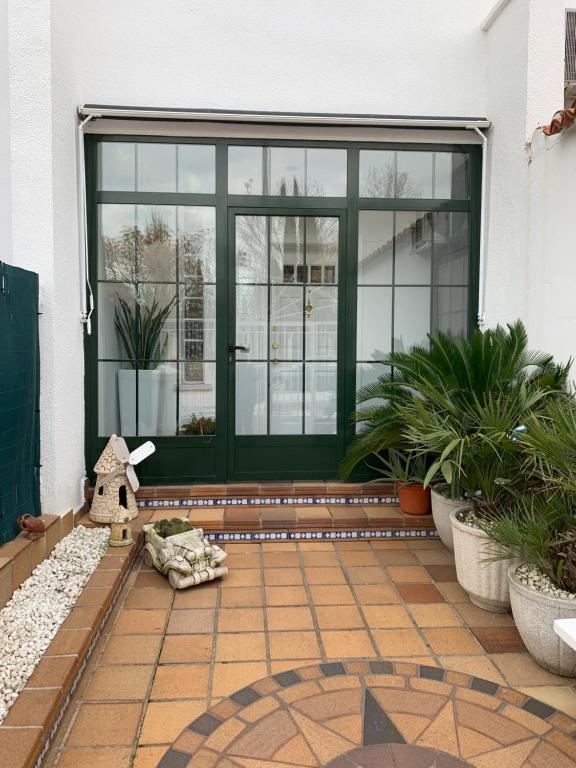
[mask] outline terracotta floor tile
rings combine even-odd
[[[364,630],[326,631],[321,632],[321,639],[325,649],[326,657],[330,659],[345,658],[367,658],[376,656],[368,632]]]
[[[143,724],[139,740],[139,745],[172,743],[186,726],[205,711],[206,707],[205,699],[193,701],[189,700],[160,702],[150,702],[146,708]]]
[[[304,605],[308,605],[308,597],[304,586],[276,586],[274,587],[266,587],[265,592],[267,606],[283,606]]]
[[[222,590],[221,594],[220,603],[221,607],[258,607],[264,604],[263,590],[259,587],[238,587],[236,588]]]
[[[159,635],[140,635],[131,637],[128,643],[125,637],[118,635],[111,635],[107,642],[102,655],[99,661],[100,665],[123,664],[152,664],[156,659],[162,643],[162,637]]]
[[[201,662],[208,662],[212,659],[213,638],[212,634],[192,634],[188,635],[181,635],[165,636],[160,657],[160,663],[165,664]]]
[[[84,699],[88,701],[118,701],[125,700],[136,701],[145,699],[154,669],[151,665],[122,665],[121,667],[105,666],[97,668],[84,695]]]
[[[267,623],[269,631],[300,630],[309,630],[313,629],[312,615],[310,609],[306,606],[292,606],[290,607],[271,607],[267,609]]]
[[[62,629],[72,629],[91,628],[95,626],[99,620],[103,611],[102,607],[81,607],[74,607],[61,626]]]
[[[442,583],[437,583],[436,586],[448,602],[456,604],[471,604],[467,593],[458,583],[448,582],[444,582]]]
[[[490,659],[495,663],[507,682],[511,687],[547,685],[565,685],[572,678],[563,678],[548,672],[543,669],[533,661],[529,655],[525,653],[507,653],[505,654],[491,654]]]
[[[138,747],[136,751],[132,768],[156,768],[162,758],[167,751],[168,747],[166,746],[158,747],[152,746],[150,747],[145,746],[141,747]]]
[[[365,548],[362,550],[358,550],[342,551],[339,556],[341,563],[347,566],[354,567],[376,567],[380,565],[379,559],[375,555],[369,548]]]
[[[443,627],[462,626],[462,621],[456,612],[451,606],[443,604],[433,604],[429,605],[419,604],[414,604],[410,606],[410,611],[417,625],[421,627]]]
[[[421,566],[400,565],[396,566],[387,566],[387,572],[391,580],[396,583],[413,583],[430,582],[430,577],[425,568]]]
[[[455,604],[455,609],[462,618],[466,624],[472,627],[499,627],[514,626],[514,621],[511,615],[507,613],[496,613],[484,610],[476,606],[470,602]]]
[[[354,589],[358,602],[362,605],[392,604],[401,602],[400,598],[397,593],[394,587],[386,585],[354,585]]]
[[[112,768],[130,768],[132,748],[75,748],[73,749],[64,749],[58,761],[59,768]]]
[[[444,597],[434,585],[421,583],[421,584],[400,583],[396,585],[402,598],[408,603],[437,603],[444,602]]]
[[[325,552],[331,551],[335,551],[335,544],[329,541],[307,540],[309,541],[300,541],[298,544],[298,549],[303,553],[315,551],[314,552],[326,551]]]
[[[345,585],[346,581],[343,570],[339,567],[306,567],[305,570],[307,580],[310,585],[317,584],[340,584]]]
[[[171,607],[173,599],[172,593],[165,589],[151,588],[139,588],[130,590],[123,604],[123,608],[128,609],[166,609]]]
[[[392,657],[417,656],[427,654],[428,650],[424,642],[416,629],[373,629],[372,633],[380,655],[384,657]]]
[[[327,567],[338,566],[339,564],[338,558],[335,551],[303,551],[301,557],[305,566],[310,567]]]
[[[311,593],[312,601],[315,605],[350,605],[355,603],[354,596],[351,590],[348,586],[338,585],[311,585],[309,588]]]
[[[423,565],[454,565],[454,555],[446,549],[439,550],[433,549],[432,550],[424,549],[419,550],[415,549],[412,553],[419,563]]]
[[[379,567],[361,567],[351,566],[347,568],[349,579],[354,584],[383,584],[388,583],[388,578],[383,568]]]
[[[298,632],[279,632],[271,633],[269,637],[270,649],[270,659],[275,660],[302,659],[315,659],[320,658],[320,651],[315,632],[309,631],[300,631]]]
[[[399,551],[408,549],[408,542],[404,541],[385,539],[379,540],[370,540],[371,547],[375,550],[394,550]],[[418,542],[411,542],[410,540],[410,545]]]
[[[204,697],[208,694],[209,667],[205,665],[165,665],[157,668],[150,696],[151,700],[168,699],[188,699]]]
[[[505,653],[509,652],[520,653],[526,650],[523,642],[516,628],[511,626],[506,627],[472,627],[471,630],[487,653]]]
[[[226,608],[220,610],[218,616],[218,633],[227,632],[236,632],[247,631],[260,632],[264,630],[264,614],[262,608]]]
[[[267,665],[263,662],[245,662],[241,663],[216,663],[214,666],[214,672],[212,686],[212,695],[218,697],[223,696],[227,696],[260,679],[266,677],[267,673]]]
[[[86,648],[90,641],[91,633],[90,629],[78,629],[64,630],[60,629],[50,644],[46,652],[45,656],[51,656],[75,654],[79,654]]]
[[[298,553],[294,551],[288,551],[284,552],[280,551],[274,552],[263,552],[263,562],[265,568],[276,568],[299,567],[299,560]]]
[[[377,628],[413,628],[413,623],[406,609],[400,605],[371,605],[367,605],[362,608],[367,624],[370,629]]]
[[[174,595],[173,609],[213,608],[216,606],[219,592],[218,588],[202,584],[185,590],[177,590]]]
[[[97,704],[82,704],[67,739],[67,746],[129,746],[134,743],[142,710],[142,703],[129,703]]]
[[[266,586],[286,586],[303,585],[303,578],[301,570],[298,568],[275,568],[273,569],[266,569],[264,572],[264,582]]]
[[[137,588],[156,588],[165,589],[173,593],[173,589],[169,583],[168,579],[163,575],[156,571],[145,571],[141,570],[137,575],[133,586]]]
[[[260,569],[239,569],[241,570],[231,571],[221,579],[221,586],[223,591],[226,589],[234,587],[245,587],[260,586],[261,582],[261,573]]]
[[[249,632],[251,633],[218,634],[216,641],[216,652],[215,659],[219,662],[242,661],[258,661],[266,659],[266,649],[265,634],[262,632]]]
[[[414,554],[407,550],[381,549],[377,551],[377,556],[379,563],[386,566],[399,565],[418,565],[418,562]]]
[[[340,552],[349,551],[361,551],[366,550],[366,541],[356,540],[339,540],[334,542],[334,546],[335,550]],[[382,543],[380,542],[370,540],[370,546],[373,543]],[[391,544],[396,542],[386,542]]]
[[[171,613],[166,632],[166,634],[192,634],[209,633],[213,632],[214,626],[215,612],[211,609],[198,609],[196,610],[175,610]]]
[[[576,692],[573,687],[564,685],[556,686],[522,687],[520,690],[524,693],[553,707],[569,715],[573,718],[576,718]]]
[[[357,607],[352,605],[346,606],[343,605],[339,606],[316,606],[315,609],[318,625],[320,629],[347,629],[364,628],[364,623],[361,614]]]
[[[448,628],[427,628],[422,631],[424,635],[435,653],[440,654],[478,654],[482,650],[480,645],[469,630],[459,627],[450,627]]]
[[[109,588],[104,587],[86,587],[76,601],[75,606],[102,606],[107,604],[110,594]]]
[[[58,713],[62,690],[58,688],[50,688],[32,689],[26,688],[20,692],[3,722],[4,727],[26,727],[39,726],[44,727],[45,722],[50,722]]]
[[[70,684],[77,668],[78,660],[76,656],[57,656],[53,657],[45,657],[41,659],[28,681],[29,686],[38,688],[45,687],[64,687]]]
[[[498,669],[488,657],[484,655],[476,655],[474,656],[440,656],[440,663],[442,667],[484,679],[501,684],[505,684],[504,679]]]
[[[168,614],[167,610],[121,610],[114,628],[114,634],[157,634],[163,632]]]
[[[89,588],[96,587],[108,587],[115,584],[117,577],[117,573],[110,571],[101,571],[95,570],[85,586]]]
[[[444,583],[457,582],[456,570],[454,565],[426,565],[425,567],[427,572],[434,581]]]
[[[234,553],[228,554],[226,559],[225,564],[230,570],[237,569],[253,569],[260,566],[260,559],[258,553],[242,553]]]
[[[261,548],[262,552],[285,551],[297,551],[297,547],[296,542],[290,541],[283,540],[279,541],[273,541],[265,542],[261,544],[257,545]]]

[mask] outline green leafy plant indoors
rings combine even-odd
[[[158,535],[163,538],[187,532],[193,530],[194,526],[189,521],[176,518],[170,519],[163,519],[154,523],[153,528]]]
[[[169,337],[162,338],[162,332],[167,319],[176,303],[176,296],[167,305],[161,305],[155,295],[151,304],[143,306],[137,301],[134,307],[123,298],[116,294],[117,304],[115,311],[114,325],[123,345],[128,360],[133,368],[148,369],[164,358]]]
[[[182,435],[214,435],[216,432],[216,423],[214,419],[210,417],[197,416],[194,413],[191,418],[180,427],[179,434]]]

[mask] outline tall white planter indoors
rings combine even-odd
[[[159,409],[162,372],[158,370],[138,370],[138,434],[145,436],[155,436],[158,432]],[[120,422],[120,431],[123,436],[137,435],[135,397],[136,399],[136,371],[132,369],[120,369],[118,373],[118,387]]]
[[[483,531],[463,523],[458,518],[458,511],[453,511],[450,516],[454,543],[454,554],[458,582],[468,593],[471,601],[480,608],[493,612],[506,612],[510,606],[510,599],[508,583],[508,569],[513,562],[509,560],[500,560],[492,562],[486,562],[493,546],[490,539]]]
[[[437,486],[431,489],[431,498],[432,514],[436,530],[442,542],[450,551],[454,551],[453,537],[450,516],[453,511],[470,508],[470,503],[463,500],[454,500],[450,499],[441,493],[443,486]]]

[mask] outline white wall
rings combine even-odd
[[[9,101],[8,50],[8,5],[3,3],[0,6],[0,261],[11,263],[12,258],[11,219],[10,155],[10,124]]]

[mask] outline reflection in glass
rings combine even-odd
[[[264,286],[238,285],[236,289],[236,337],[235,344],[250,347],[248,352],[237,352],[237,358],[241,360],[253,359],[267,359],[268,355],[267,345],[268,307],[268,288]]]
[[[136,226],[133,237],[135,245],[137,261],[137,280],[142,281],[173,281],[176,277],[176,211],[174,206],[160,206],[138,205],[136,215]]]
[[[206,360],[214,360],[216,352],[216,286],[203,284],[198,282],[190,282],[181,287],[180,300],[180,323],[181,333],[180,344],[180,357],[186,361],[185,381],[203,381],[202,363]],[[199,370],[195,373],[195,366]]]
[[[178,207],[177,211],[178,219],[178,252],[179,258],[180,280],[187,279],[208,282],[215,282],[216,278],[215,218],[215,207]]]
[[[337,363],[305,363],[305,434],[336,434],[337,428]]]
[[[263,158],[266,151],[263,147],[249,147],[231,146],[228,150],[228,193],[238,195],[260,195],[264,193],[263,186]]]
[[[359,287],[358,292],[357,323],[357,360],[380,360],[391,351],[392,323],[392,287]]]
[[[98,207],[99,227],[98,272],[99,279],[112,280],[127,282],[135,280],[136,246],[138,236],[136,228],[135,205],[100,204]]]
[[[395,266],[395,284],[430,284],[431,276],[432,246],[432,228],[433,214],[424,212],[407,212],[397,211],[396,217]]]
[[[193,384],[184,379],[181,383],[179,393],[179,434],[189,436],[215,435],[216,429],[215,419],[216,415],[216,364],[203,362],[202,367],[202,378]],[[182,362],[181,369],[186,367],[187,362]]]
[[[461,337],[466,335],[468,323],[468,289],[464,287],[438,287],[433,289],[433,330],[441,330],[455,337]]]
[[[270,365],[270,434],[302,434],[303,424],[302,418],[303,394],[302,363],[277,363]]]
[[[242,362],[235,365],[235,407],[236,435],[259,435],[267,433],[267,364],[263,362],[258,363]]]
[[[269,152],[270,181],[268,194],[282,196],[300,196],[306,194],[305,185],[306,176],[305,163],[305,151],[297,147],[273,147]]]
[[[422,288],[396,288],[394,299],[394,352],[408,352],[411,347],[415,345],[427,347],[428,343],[427,334],[430,330],[430,289],[426,287]]]
[[[469,196],[469,177],[470,173],[469,162],[469,154],[459,153],[439,152],[435,154],[435,176],[434,197],[438,199],[467,199]]]
[[[302,360],[303,350],[302,346],[303,316],[303,288],[299,286],[272,286],[270,294],[270,357],[282,360]]]
[[[167,143],[139,143],[137,147],[137,191],[146,192],[176,192],[176,145]]]
[[[376,285],[392,283],[393,247],[393,237],[394,215],[392,211],[359,211],[358,247],[358,284]]]
[[[433,153],[422,151],[397,151],[396,181],[396,198],[432,198],[433,178]]]
[[[375,198],[391,198],[398,197],[397,191],[395,152],[391,150],[361,150],[359,163],[360,180],[359,193],[360,197]]]
[[[116,362],[98,362],[98,436],[103,437],[108,437],[112,434],[121,434],[125,436],[131,436],[136,434],[136,373],[128,363]]]
[[[159,434],[161,400],[164,380],[164,365],[156,366],[155,363],[144,361],[138,371],[120,371],[119,376],[121,421],[123,425],[122,393],[125,382],[131,382],[132,374],[137,373],[138,389],[138,435],[151,437]],[[175,432],[175,411],[170,423]]]
[[[236,283],[262,283],[268,281],[268,243],[267,216],[240,216],[235,217],[236,233],[236,245],[235,249],[236,269]]]
[[[136,152],[134,143],[126,142],[100,142],[99,147],[99,189],[107,191],[135,191],[135,186]]]
[[[96,309],[98,321],[98,357],[116,360],[124,360],[129,356],[115,327],[115,318],[116,312],[120,307],[120,299],[125,302],[133,315],[135,310],[135,289],[134,285],[119,283],[99,283]]]
[[[305,308],[306,324],[306,360],[337,360],[337,313],[338,291],[337,287],[326,287],[307,287],[306,292],[306,304]]]
[[[286,283],[303,282],[304,278],[303,264],[304,260],[304,218],[289,216],[272,216],[270,220],[271,271],[270,280],[276,283]]]
[[[305,246],[308,282],[320,282],[333,283],[337,282],[339,220],[334,217],[313,217],[306,217]],[[320,279],[312,280],[312,272],[315,267],[319,267],[316,272]]]
[[[176,358],[177,342],[176,311],[176,286],[172,284],[148,284],[139,283],[136,288],[136,299],[134,310],[129,306],[123,306],[119,299],[116,325],[118,334],[126,349],[128,359],[158,361]],[[152,363],[145,365],[141,363],[141,367],[154,367]]]
[[[434,283],[442,285],[465,285],[468,280],[469,246],[468,213],[454,212],[436,212],[434,216]]]
[[[356,390],[375,383],[380,376],[389,373],[391,367],[379,363],[365,362],[356,364]],[[362,403],[362,408],[369,408],[383,403],[385,401],[380,398],[373,398]],[[356,422],[356,432],[360,431],[365,422]]]
[[[215,190],[215,146],[192,144],[178,144],[177,148],[178,164],[177,191],[183,193],[196,193],[213,194]]]
[[[343,149],[305,149],[306,177],[306,196],[320,197],[325,196],[345,196],[347,192],[347,151]]]

